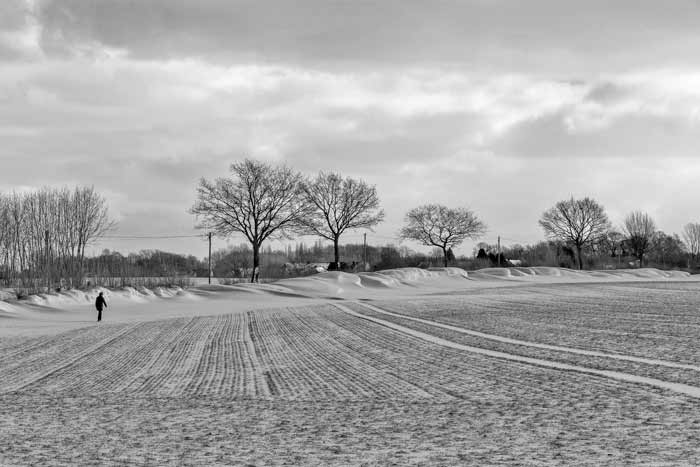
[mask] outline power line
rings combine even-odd
[[[373,238],[378,238],[390,240],[398,240],[398,237],[394,237],[383,235],[372,233],[368,233],[367,235]],[[341,238],[345,238],[349,237],[356,238],[364,238],[362,233],[351,233],[343,235],[342,234]]]
[[[103,239],[161,239],[186,238],[205,238],[207,237],[206,233],[201,235],[139,235],[133,235],[113,236],[107,235],[97,237]]]
[[[199,238],[206,239],[209,234],[189,235],[167,235],[102,235],[96,238],[101,239],[132,240],[163,239]],[[371,233],[367,236],[376,239],[395,241],[399,241],[399,238],[390,236],[373,233]],[[363,234],[359,233],[349,233],[341,237],[345,239],[357,240],[364,240]],[[520,243],[529,243],[529,242],[501,236],[502,241],[503,240]]]

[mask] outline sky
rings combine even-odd
[[[308,175],[331,170],[375,184],[387,219],[368,235],[368,244],[399,243],[397,236],[407,210],[428,202],[470,208],[487,224],[486,243],[534,243],[545,237],[537,222],[544,211],[563,198],[590,196],[603,205],[615,227],[634,209],[649,213],[662,231],[680,233],[684,224],[700,221],[700,156],[700,3],[693,1],[608,1],[564,2],[558,0],[360,1],[100,0],[3,0],[0,4],[0,192],[31,190],[43,186],[93,185],[106,199],[120,236],[197,235],[196,220],[189,212],[199,178],[227,177],[229,164],[247,157],[288,165]],[[102,240],[92,248],[131,251],[150,248],[206,256],[207,242],[197,238]],[[243,242],[244,238],[216,239],[214,248]],[[340,241],[361,242],[363,230],[343,236]],[[455,253],[470,255],[474,242],[466,242]]]

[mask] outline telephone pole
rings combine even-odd
[[[498,237],[497,243],[498,241],[498,265],[500,268],[501,264],[501,243],[500,234]]]
[[[47,228],[45,231],[45,249],[46,253],[45,258],[46,277],[47,293],[51,292],[50,291],[50,265],[49,242],[49,231]]]
[[[208,234],[208,283],[211,284],[212,269],[211,264],[211,250],[212,234],[210,231]]]

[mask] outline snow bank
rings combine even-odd
[[[4,301],[0,301],[0,318],[14,318],[17,314],[21,313],[23,309],[16,305],[12,303]]]
[[[311,296],[334,296],[343,295],[347,292],[361,290],[363,287],[361,279],[357,274],[348,273],[337,271],[332,271],[309,276],[298,278],[279,280],[275,285],[290,293],[294,293]]]
[[[101,291],[108,302],[113,301],[141,303],[145,303],[156,298],[170,298],[179,296],[188,297],[196,297],[192,294],[179,287],[165,288],[159,287],[153,290],[148,289],[144,287],[135,288],[131,287],[125,287],[121,289],[113,290],[101,287],[96,287],[85,291],[81,290],[70,290],[53,293],[45,293],[32,295],[16,303],[24,303],[41,306],[56,308],[62,308],[78,304],[93,304]]]
[[[613,270],[582,271],[553,267],[515,267],[511,268],[487,268],[469,273],[469,278],[484,280],[521,280],[543,282],[582,281],[612,281],[686,279],[691,277],[689,273],[681,271],[663,271],[653,268]]]
[[[183,298],[193,300],[226,292],[257,296],[268,295],[319,298],[337,297],[344,298],[371,297],[384,292],[405,293],[426,293],[477,287],[496,286],[500,283],[521,282],[555,283],[585,281],[589,282],[679,280],[691,278],[688,273],[680,271],[663,271],[651,268],[622,270],[583,271],[552,267],[529,267],[489,268],[468,272],[458,268],[449,267],[428,269],[412,268],[402,268],[371,272],[351,273],[332,271],[304,277],[280,280],[276,282],[259,284],[243,283],[231,285],[205,284],[186,290],[179,287],[157,287],[153,289],[126,287],[116,290],[97,287],[87,291],[71,290],[55,293],[33,295],[19,302],[56,308],[63,308],[77,304],[92,304],[101,291],[108,301],[146,303],[158,299]],[[13,301],[15,294],[6,289],[0,296],[0,300]]]
[[[16,298],[16,292],[12,289],[0,289],[0,302],[5,301],[12,300]]]
[[[375,292],[424,289],[439,289],[459,287],[468,277],[468,273],[460,268],[432,268],[428,270],[417,268],[400,268],[373,272],[350,273],[334,271],[298,278],[280,280],[274,284],[278,292],[292,293],[312,297],[354,297],[371,295]],[[273,284],[248,284],[259,289],[269,288]]]
[[[419,296],[427,294],[450,293],[461,290],[488,287],[514,286],[520,283],[555,283],[696,280],[700,278],[681,271],[662,271],[652,268],[628,270],[582,271],[551,267],[513,267],[509,268],[488,268],[470,272],[457,268],[402,268],[356,274],[336,271],[260,284],[242,283],[233,285],[205,284],[186,290],[179,287],[165,288],[126,287],[116,290],[97,287],[87,291],[71,290],[55,293],[33,295],[22,300],[14,300],[14,294],[7,290],[3,296],[7,300],[0,311],[5,316],[17,316],[18,309],[31,310],[26,305],[33,305],[45,310],[89,310],[100,292],[104,294],[110,309],[141,309],[150,316],[160,314],[169,316],[177,309],[178,316],[197,313],[206,313],[210,307],[217,312],[228,307],[289,306],[291,299],[364,299]],[[226,305],[204,306],[207,299],[225,299]],[[196,301],[198,306],[191,306]]]
[[[456,279],[463,279],[468,278],[468,273],[464,269],[453,267],[434,267],[427,270],[416,268],[406,268],[384,271],[380,271],[381,274],[391,275],[396,274],[400,275],[407,281],[419,281],[445,278]]]

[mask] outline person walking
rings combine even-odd
[[[102,318],[102,310],[107,307],[107,304],[102,292],[100,292],[95,302],[95,306],[98,312],[98,314],[97,321],[100,322]]]

